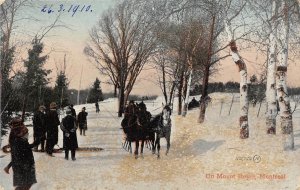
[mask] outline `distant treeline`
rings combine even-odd
[[[221,92],[226,92],[237,93],[239,92],[239,88],[240,84],[236,82],[228,81],[230,82],[225,83],[225,84],[221,82],[217,82],[211,83],[208,84],[208,93]],[[198,85],[196,84],[192,90],[191,89],[190,93],[192,96],[196,95],[200,95],[202,92],[202,85]]]
[[[79,102],[79,104],[92,103],[93,103],[92,99],[89,98],[90,94],[90,89],[85,89],[80,91]],[[129,100],[139,101],[146,100],[154,100],[159,96],[155,95],[130,95],[128,99]],[[72,104],[76,105],[77,103],[78,90],[74,89],[69,89],[68,92],[69,102]],[[103,99],[99,100],[101,101],[107,99],[116,97],[114,96],[116,95],[112,92],[109,92],[105,93],[104,91],[103,95]]]
[[[239,88],[240,84],[238,82],[234,82],[230,81],[225,83],[219,82],[209,83],[208,88],[208,93],[220,92],[239,93]],[[193,89],[189,92],[192,96],[196,95],[200,95],[202,91],[202,85],[195,85]],[[300,95],[300,87],[288,87],[288,92],[290,96],[296,95]],[[259,88],[261,90],[259,91],[264,90],[265,92],[265,84],[255,84],[251,83],[249,86],[249,88],[255,89]]]

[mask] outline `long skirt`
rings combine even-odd
[[[35,183],[37,183],[35,169],[35,165],[32,165],[28,166],[24,165],[19,167],[15,166],[15,168],[13,165],[13,185],[16,186],[24,186],[31,185]]]

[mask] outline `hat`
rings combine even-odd
[[[54,109],[58,107],[57,106],[55,102],[51,102],[50,105],[50,109]]]
[[[39,105],[39,110],[45,110],[47,108],[43,105],[41,105],[40,107]]]
[[[27,126],[26,128],[23,124],[22,126],[12,128],[11,131],[12,135],[16,137],[22,137],[28,133],[28,131]]]
[[[14,117],[10,123],[9,123],[11,128],[19,127],[20,126],[24,125],[23,122],[23,120],[19,117],[15,117],[15,119]]]

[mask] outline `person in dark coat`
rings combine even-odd
[[[149,133],[149,129],[150,130],[148,126],[150,122],[152,116],[150,112],[146,110],[148,109],[147,108],[143,101],[138,105],[139,110],[138,113],[138,123],[140,126],[139,130],[140,130],[138,139],[145,139]]]
[[[134,126],[135,126],[137,118],[138,108],[133,100],[130,100],[128,105],[125,109],[124,118],[122,122],[122,127],[123,127],[126,138],[130,141],[135,141],[137,133]]]
[[[99,103],[97,101],[95,104],[96,109],[96,113],[99,113],[100,111],[99,107]]]
[[[134,101],[132,100],[130,100],[128,105],[125,109],[125,112],[124,117],[130,117],[135,114],[136,114],[138,108],[137,107]]]
[[[69,107],[71,111],[71,115],[75,118],[76,118],[76,112],[74,108],[73,109],[73,104],[70,104]]]
[[[33,128],[34,134],[33,132],[34,140],[34,141],[38,143],[36,147],[33,148],[35,149],[33,150],[38,151],[38,147],[40,143],[41,145],[41,151],[44,152],[45,148],[44,146],[46,138],[46,134],[45,117],[46,117],[44,111],[45,113],[45,106],[40,106],[38,111],[34,114],[33,121]]]
[[[33,155],[31,148],[37,145],[35,141],[32,145],[28,143],[28,129],[25,127],[21,118],[13,118],[12,122],[10,123],[11,127],[11,131],[9,137],[9,144],[11,147],[11,161],[8,166],[4,169],[7,174],[11,166],[13,170],[13,184],[16,188],[16,190],[20,189],[25,190],[29,190],[34,183],[37,183],[36,176],[35,167],[35,163]]]
[[[58,127],[60,124],[59,118],[56,110],[57,106],[55,102],[53,102],[50,104],[50,108],[49,112],[46,114],[47,128],[46,126],[47,132],[47,136],[46,149],[46,153],[50,156],[54,156],[52,155],[54,147],[58,142]]]
[[[72,115],[72,111],[69,109],[67,109],[66,112],[67,116],[63,118],[61,123],[60,126],[60,127],[63,132],[63,146],[65,150],[65,159],[68,160],[69,158],[69,152],[71,149],[71,156],[73,161],[77,160],[76,159],[75,156],[75,152],[78,147],[78,145],[76,133],[77,126],[76,125],[76,120]]]
[[[81,112],[79,113],[77,117],[77,121],[79,126],[80,131],[80,135],[82,135],[82,133],[85,137],[85,132],[87,129],[87,117],[88,113],[84,111],[87,109],[84,107],[83,107]]]

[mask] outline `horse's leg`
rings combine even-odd
[[[136,147],[135,145],[135,152],[134,152],[136,160],[138,158],[138,154],[139,144],[139,140],[136,140],[135,143]]]
[[[171,131],[169,131],[166,135],[167,147],[166,156],[168,154],[170,147],[170,139]]]
[[[152,146],[152,154],[155,154],[156,149],[155,151],[156,147],[155,146],[155,134],[154,132],[151,136],[151,141],[150,139]]]
[[[128,141],[128,147],[130,154],[132,154],[132,150],[131,141]]]
[[[157,151],[157,157],[159,160],[160,156],[160,137],[157,137],[156,141]]]
[[[143,138],[141,146],[141,152],[140,152],[142,159],[143,157],[143,152],[144,144],[145,140]]]
[[[126,138],[124,145],[124,149],[128,152],[129,152],[129,142]]]

